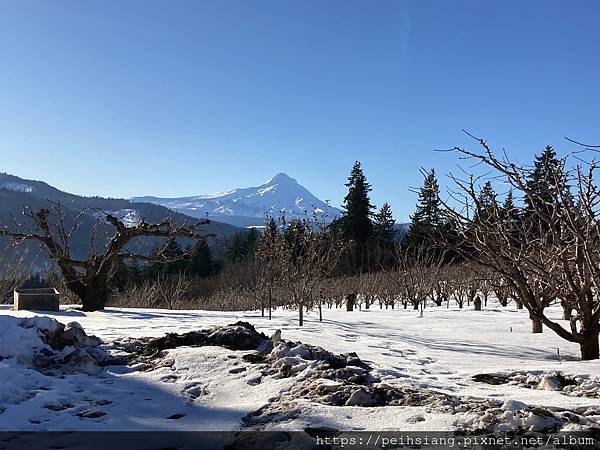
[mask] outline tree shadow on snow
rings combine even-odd
[[[175,319],[180,318],[200,320],[211,319],[219,319],[238,320],[243,314],[233,312],[229,313],[210,314],[210,313],[199,309],[197,312],[189,312],[174,310],[158,310],[151,312],[144,310],[137,311],[133,309],[124,310],[122,309],[117,309],[107,308],[103,310],[95,312],[94,314],[110,315],[117,316],[124,316],[133,319],[166,319],[164,318]]]
[[[442,341],[438,338],[432,339],[421,338],[412,336],[403,335],[397,338],[403,342],[422,346],[433,350],[454,352],[463,354],[486,355],[493,357],[504,357],[513,359],[517,358],[533,360],[558,360],[555,352],[541,349],[496,345],[498,346],[484,344],[450,340]],[[580,359],[571,355],[565,355],[560,358],[566,361],[577,361]],[[394,336],[388,336],[390,339]]]

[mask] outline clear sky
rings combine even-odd
[[[421,184],[420,167],[435,167],[441,175],[453,169],[456,158],[432,150],[469,142],[460,131],[464,127],[525,162],[549,143],[563,153],[573,148],[562,137],[600,143],[600,1],[585,1],[269,0],[162,1],[102,0],[0,0],[0,171],[42,180],[73,193],[125,197],[138,195],[185,196],[259,184],[278,172],[287,172],[319,197],[339,206],[345,192],[344,183],[355,159],[361,160],[373,188],[373,203],[390,202],[399,221],[405,221],[414,208],[415,196],[407,189]]]

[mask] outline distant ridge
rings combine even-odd
[[[157,222],[169,216],[177,223],[195,223],[197,219],[153,203],[138,203],[125,199],[80,196],[62,191],[42,181],[30,180],[0,172],[0,226],[5,227],[18,223],[24,230],[33,231],[33,224],[23,213],[23,207],[30,207],[34,209],[49,208],[53,203],[60,202],[68,217],[76,217],[80,211],[89,210],[81,219],[81,231],[72,236],[71,250],[74,257],[82,258],[88,253],[90,242],[89,233],[97,218],[93,213],[94,209],[114,214],[126,223],[134,223],[143,218],[150,222]],[[5,265],[11,260],[24,259],[25,265],[36,270],[42,271],[49,267],[49,261],[34,242],[16,247],[10,246],[7,238],[0,238],[0,275]],[[212,232],[222,238],[226,238],[236,232],[236,227],[215,221],[202,227],[208,232]],[[106,232],[114,231],[108,225]]]

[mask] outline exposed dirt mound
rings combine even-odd
[[[597,378],[581,375],[564,375],[559,372],[517,372],[478,374],[472,377],[473,381],[494,385],[508,384],[525,388],[532,389],[556,391],[560,392],[564,395],[575,397],[600,398],[600,385]]]
[[[257,350],[265,347],[270,341],[268,337],[262,333],[257,332],[253,326],[246,322],[240,321],[236,323],[204,330],[194,331],[182,334],[169,333],[162,337],[150,340],[138,352],[145,356],[151,356],[163,350],[170,349],[182,346],[221,346],[231,350]]]
[[[474,381],[492,385],[500,385],[508,383],[510,380],[508,376],[500,374],[477,374],[472,377]]]

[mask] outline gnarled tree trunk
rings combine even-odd
[[[594,360],[600,358],[599,343],[599,339],[598,332],[594,333],[590,333],[585,340],[579,343],[582,360]]]
[[[542,333],[543,331],[543,324],[540,318],[533,317],[531,318],[532,328],[532,333]]]
[[[354,293],[350,293],[352,294],[347,294],[346,299],[346,303],[347,311],[353,311],[356,300],[356,294]]]

